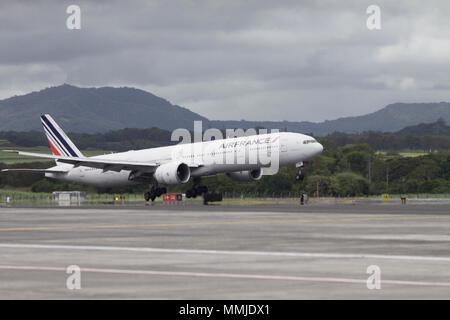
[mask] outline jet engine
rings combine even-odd
[[[262,169],[261,168],[247,171],[242,171],[227,173],[228,176],[233,180],[239,182],[246,182],[257,181],[261,179],[262,175]]]
[[[159,166],[156,170],[154,174],[155,179],[160,183],[170,185],[189,182],[190,174],[190,169],[188,165],[184,163],[180,162],[170,162]]]

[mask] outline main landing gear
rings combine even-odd
[[[221,193],[212,193],[208,192],[208,187],[199,185],[200,183],[200,177],[194,178],[194,179],[194,184],[192,189],[187,190],[186,195],[187,198],[195,198],[200,195],[203,196],[203,204],[206,205],[210,202],[216,202],[224,200]]]
[[[157,186],[157,184],[152,186],[150,191],[145,193],[144,196],[145,200],[147,201],[151,200],[152,202],[154,201],[156,197],[158,197],[165,193],[167,193],[167,189],[164,187],[161,188]]]
[[[194,184],[193,188],[186,191],[186,197],[189,198],[196,198],[197,196],[204,195],[208,192],[208,187],[199,185],[200,183],[200,178],[194,178]]]
[[[186,198],[195,198],[198,196],[203,196],[203,202],[205,205],[209,203],[207,202],[222,201],[222,194],[216,193],[208,193],[208,187],[200,185],[200,178],[194,178],[194,184],[192,188],[186,191]],[[159,187],[155,180],[155,184],[152,186],[150,191],[145,193],[144,197],[146,201],[154,201],[156,197],[158,197],[165,193],[167,193],[167,189],[164,187]]]
[[[298,173],[295,178],[297,182],[298,181],[303,181],[304,179],[304,175],[302,174],[302,170],[304,166],[303,162],[300,162],[296,164],[296,166],[298,169],[299,170]]]

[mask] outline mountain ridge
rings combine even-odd
[[[262,128],[275,129],[306,133],[311,133],[317,136],[323,136],[334,132],[355,133],[367,131],[395,132],[405,127],[425,123],[430,123],[442,118],[445,122],[450,123],[450,102],[424,103],[393,103],[377,111],[365,115],[346,117],[318,122],[223,120],[210,120],[186,108],[172,104],[167,100],[144,90],[127,87],[113,87],[83,88],[67,84],[63,84],[19,96],[14,96],[0,101],[0,131],[21,131],[40,130],[39,116],[44,113],[50,113],[55,119],[66,131],[85,133],[104,132],[126,128],[148,128],[155,127],[166,130],[173,130],[177,128],[192,129],[194,120],[203,120],[203,129],[216,128],[220,129],[233,128]]]

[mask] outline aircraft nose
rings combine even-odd
[[[319,143],[317,143],[316,146],[316,153],[318,156],[321,152],[322,154],[323,149],[323,145]]]

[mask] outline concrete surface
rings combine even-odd
[[[279,206],[164,206],[53,208],[0,208],[0,299],[97,299],[101,298],[136,299],[375,299],[450,299],[450,210],[448,205],[419,205],[391,206],[387,205]],[[68,275],[65,270],[70,264],[81,267],[81,290],[69,290],[66,286]],[[369,290],[366,285],[367,267],[377,265],[381,272],[381,289]]]

